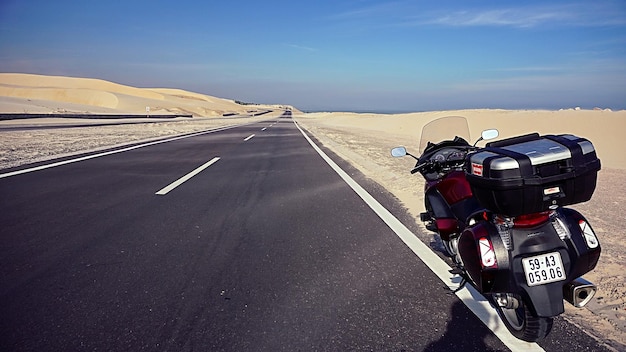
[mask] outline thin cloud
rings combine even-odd
[[[438,8],[436,4],[428,8],[419,3],[406,1],[396,1],[355,8],[329,15],[324,18],[334,22],[343,22],[354,26],[358,24],[363,28],[404,27],[436,26],[459,27],[493,27],[528,28],[564,26],[579,27],[593,27],[626,26],[626,9],[620,1],[592,2],[585,1],[556,5],[532,5],[509,7],[494,6],[480,9],[466,7],[461,3],[454,7]]]
[[[386,2],[378,4],[357,8],[350,10],[329,15],[326,19],[335,20],[339,20],[343,21],[348,20],[375,18],[379,18],[382,16],[386,16],[405,13],[403,12],[407,10],[406,2],[398,1],[394,2]]]
[[[563,66],[529,66],[525,67],[518,67],[498,68],[492,69],[489,71],[500,72],[551,72],[562,71],[564,70]]]
[[[600,4],[578,4],[555,6],[539,6],[481,10],[465,10],[446,13],[440,12],[431,12],[425,16],[417,17],[405,24],[418,25],[436,25],[462,27],[475,27],[479,26],[490,27],[506,27],[529,28],[547,25],[592,26],[621,26],[626,25],[626,13],[623,8]]]
[[[305,51],[314,52],[318,51],[318,49],[311,47],[295,44],[285,44],[288,46],[292,48]]]
[[[460,11],[438,16],[425,21],[421,24],[432,24],[448,26],[466,27],[473,26],[502,26],[526,28],[534,27],[546,23],[561,23],[574,21],[576,18],[575,14],[558,11],[548,11],[538,12],[525,9],[501,9],[497,10],[473,11]]]

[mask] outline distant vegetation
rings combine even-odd
[[[240,105],[260,105],[256,103],[242,102],[244,101],[235,100],[235,104],[236,103]]]

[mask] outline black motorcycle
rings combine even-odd
[[[598,239],[587,220],[578,212],[565,206],[589,200],[595,189],[600,163],[591,141],[572,135],[548,135],[530,134],[488,143],[481,148],[469,144],[469,129],[463,117],[446,117],[427,124],[422,131],[419,158],[409,154],[403,146],[391,150],[394,156],[411,155],[418,161],[412,173],[420,172],[425,179],[425,212],[420,215],[427,228],[438,233],[448,254],[453,260],[455,268],[452,272],[459,275],[489,299],[511,333],[518,338],[527,341],[537,341],[546,337],[551,330],[554,317],[564,312],[564,299],[576,307],[582,307],[590,301],[597,287],[580,277],[596,266],[601,250]],[[480,140],[497,137],[497,130],[486,130]],[[441,136],[452,133],[456,134],[455,138]]]

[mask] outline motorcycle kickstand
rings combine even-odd
[[[468,281],[467,275],[463,269],[457,267],[448,271],[454,275],[458,275],[461,277],[461,281],[459,285],[456,289],[451,289],[451,288],[447,286],[443,287],[449,292],[446,292],[446,294],[451,295],[453,295],[460,291],[460,290],[464,288]]]

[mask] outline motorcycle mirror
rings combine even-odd
[[[488,130],[483,130],[481,136],[482,140],[488,140],[497,138],[499,134],[499,131],[496,129],[490,129]]]
[[[408,154],[405,147],[396,147],[391,150],[391,153],[393,157],[402,157],[407,155]]]
[[[500,132],[496,129],[488,129],[490,130],[486,130],[482,131],[481,136],[474,144],[475,147],[480,141],[494,139],[498,137],[499,133]]]

